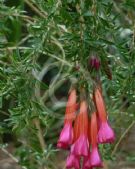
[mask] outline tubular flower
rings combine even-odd
[[[80,161],[78,157],[71,153],[68,157],[66,163],[66,168],[69,169],[71,168],[80,169]]]
[[[100,124],[100,128],[98,134],[98,143],[110,143],[114,142],[115,138],[114,132],[110,126],[107,121],[105,122],[104,122]]]
[[[100,158],[99,152],[98,152],[97,137],[98,128],[97,125],[97,120],[96,113],[94,112],[91,117],[91,143],[92,147],[91,158],[90,162],[91,160],[91,166],[94,167],[102,167],[102,162]]]
[[[84,157],[83,164],[83,169],[92,169],[91,162],[91,155],[89,151],[89,155],[86,157]]]
[[[88,130],[88,136],[89,144],[91,144],[91,119],[89,119]]]
[[[69,95],[68,101],[66,107],[65,115],[65,119],[64,123],[71,122],[75,119],[75,114],[77,107],[76,99],[77,101],[76,90],[75,89],[71,90],[71,91]]]
[[[94,167],[102,167],[103,166],[102,163],[98,150],[98,148],[97,147],[93,147],[91,154],[91,166]]]
[[[89,143],[88,142],[88,118],[87,109],[87,105],[86,101],[82,101],[80,105],[80,111],[76,120],[78,120],[78,128],[76,127],[78,130],[79,131],[75,131],[76,135],[73,151],[73,155],[74,154],[77,156],[88,156]]]
[[[76,100],[76,91],[74,88],[70,93],[66,107],[65,117],[64,126],[61,132],[57,145],[58,148],[62,148],[64,149],[68,148],[68,146],[72,143],[73,139],[73,132],[72,123],[75,117],[76,107],[77,107]]]
[[[74,133],[73,143],[79,138],[80,134],[80,126],[81,128],[80,119],[80,115],[77,115],[74,123],[73,133]]]
[[[91,155],[89,150],[89,153],[87,157],[84,157],[83,164],[83,165],[82,169],[92,169],[91,162]],[[88,134],[89,146],[91,143],[91,120],[89,120],[88,125]]]
[[[76,93],[75,89],[72,90],[69,95],[68,101],[66,107],[64,125],[59,138],[57,146],[64,149],[70,148],[70,153],[67,159],[66,164],[66,168],[69,169],[73,169],[71,168],[78,169],[92,169],[95,167],[103,167],[98,148],[98,144],[101,143],[106,143],[114,141],[114,133],[109,124],[107,120],[107,115],[104,102],[102,95],[102,90],[101,88],[97,88],[94,92],[94,98],[93,98],[96,108],[97,112],[93,112],[90,118],[88,116],[88,111],[87,113],[88,108],[87,103],[85,100],[81,100],[79,113],[75,113],[78,109],[78,104],[76,104]],[[82,167],[81,165],[81,161],[79,160],[83,160]]]
[[[57,146],[59,148],[67,149],[70,144],[72,143],[73,137],[73,131],[71,122],[67,122],[67,124],[66,122],[61,132],[60,137],[58,141]]]
[[[98,113],[99,120],[100,122],[98,136],[98,142],[101,143],[110,143],[114,141],[115,139],[115,135],[113,130],[110,126],[107,120],[107,115],[104,102],[101,91],[100,89],[96,88],[94,95],[94,99]]]

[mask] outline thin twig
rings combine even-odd
[[[45,151],[46,146],[45,141],[43,135],[42,129],[41,128],[39,119],[38,118],[34,120],[35,125],[38,131],[37,134],[41,147],[43,152]],[[43,166],[43,169],[47,169],[46,166]]]
[[[3,115],[9,116],[9,114],[7,112],[0,110],[0,113],[5,114]]]
[[[37,129],[38,130],[37,135],[42,149],[44,151],[46,147],[45,142],[43,137],[43,133],[41,127],[40,128],[40,123],[39,119],[35,119],[34,122]]]
[[[25,37],[17,44],[20,45],[22,44],[30,38],[30,35],[29,35]]]
[[[20,49],[24,50],[29,49],[33,49],[33,48],[21,46],[12,46],[14,47],[10,47],[0,48],[0,51],[11,50]]]
[[[46,19],[46,15],[39,11],[39,9],[32,4],[33,3],[28,0],[24,0],[25,3],[37,14],[41,17],[45,19]]]
[[[10,153],[4,148],[1,148],[2,151],[7,155],[15,162],[19,165],[18,162],[19,164],[19,160]],[[22,169],[28,169],[26,167],[22,166],[21,165]]]
[[[120,145],[121,141],[123,140],[127,133],[128,133],[135,123],[135,121],[133,121],[125,131],[121,136],[117,143],[116,144],[111,154],[111,156],[113,156],[117,150],[119,145]]]
[[[23,20],[28,22],[29,23],[34,23],[32,22],[36,19],[31,17],[30,16],[18,14],[14,13],[15,14],[11,14],[11,16],[15,17],[19,17],[23,19]],[[9,14],[5,13],[1,13],[1,14],[3,17],[8,16],[9,16]]]
[[[58,56],[48,53],[47,53],[43,51],[40,52],[42,53],[56,59],[62,62],[66,65],[70,67],[74,67],[74,65],[70,62],[64,59],[58,57]],[[84,78],[87,80],[92,82],[96,85],[94,80],[91,78],[90,73],[81,66],[79,70],[84,76],[85,74]]]

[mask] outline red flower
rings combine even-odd
[[[62,148],[64,149],[68,148],[69,144],[70,146],[73,140],[73,132],[72,123],[75,117],[76,107],[77,107],[76,100],[76,90],[74,89],[70,92],[68,100],[66,107],[65,117],[64,126],[61,132],[57,145],[58,148]]]
[[[107,122],[102,122],[100,125],[99,131],[98,134],[98,143],[110,143],[114,142],[115,138],[115,135],[113,130],[110,126],[108,122],[106,121]]]
[[[75,119],[75,114],[78,104],[77,106],[76,99],[77,101],[76,90],[74,89],[72,90],[71,91],[69,95],[68,101],[66,106],[65,119],[64,123],[71,122]]]
[[[99,125],[98,140],[99,143],[110,143],[114,141],[115,139],[115,135],[113,130],[110,126],[107,120],[107,115],[105,106],[101,91],[99,88],[96,88],[95,92],[94,93],[94,99],[98,114],[99,120]]]
[[[84,157],[83,164],[83,169],[92,169],[91,162],[91,155],[89,151],[89,155],[86,157]]]
[[[102,162],[98,151],[97,138],[98,128],[97,123],[97,119],[95,111],[93,114],[92,112],[91,121],[91,143],[92,147],[91,156],[91,166],[94,167],[102,167]]]
[[[71,168],[80,169],[80,159],[78,157],[71,153],[67,158],[66,164],[66,168],[69,169]]]
[[[61,132],[60,137],[58,141],[57,146],[59,148],[67,149],[69,145],[73,144],[72,143],[73,137],[73,131],[71,122],[67,122],[67,124],[66,122]]]
[[[74,142],[75,140],[74,144],[74,147],[72,153],[76,155],[77,156],[88,156],[89,147],[88,136],[88,120],[87,105],[86,101],[82,101],[80,105],[80,111],[77,118],[76,117],[75,126],[76,131],[75,129],[74,131],[75,135]]]

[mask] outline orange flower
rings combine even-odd
[[[101,91],[99,88],[96,88],[94,95],[94,99],[98,114],[99,120],[99,124],[98,139],[98,143],[110,143],[114,141],[115,139],[115,135],[113,130],[107,120],[107,115],[104,102]]]
[[[94,99],[95,103],[98,113],[99,117],[102,122],[104,121],[104,123],[107,119],[107,115],[105,106],[101,91],[101,89],[97,88],[96,87],[94,94]]]
[[[75,121],[74,128],[74,145],[72,147],[72,153],[76,155],[77,156],[88,156],[89,143],[88,140],[88,118],[87,105],[86,101],[82,101],[80,105],[80,111]]]
[[[68,122],[72,122],[75,118],[75,114],[77,106],[76,101],[77,100],[76,91],[74,88],[73,90],[70,91],[72,92],[70,92],[66,107],[65,115],[65,119],[64,123]]]
[[[96,112],[94,112],[93,114],[92,112],[91,119],[91,144],[92,146],[96,146],[97,144],[97,135],[98,131],[97,120]]]
[[[98,131],[97,120],[97,116],[95,111],[93,114],[92,112],[91,121],[91,143],[92,147],[91,156],[91,161],[90,159],[91,163],[91,166],[94,167],[102,167],[102,163],[99,153],[98,148],[98,144],[97,144],[98,142],[97,137]]]
[[[73,130],[72,123],[75,117],[76,107],[77,107],[76,104],[76,90],[75,89],[71,90],[71,91],[69,95],[68,101],[66,107],[65,117],[64,126],[60,134],[59,141],[58,139],[57,147],[60,148],[66,149],[70,146],[68,145],[71,145],[73,141]]]

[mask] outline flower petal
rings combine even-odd
[[[98,143],[112,143],[115,139],[115,135],[113,130],[108,123],[109,122],[102,122],[100,125],[99,131],[98,134]]]
[[[65,123],[64,127],[61,132],[58,142],[57,147],[59,148],[63,148],[64,149],[68,147],[72,142],[73,138],[73,131],[72,124],[70,123]]]
[[[83,169],[91,169],[92,168],[91,164],[91,160],[90,151],[89,154],[87,157],[84,157],[83,164]]]
[[[80,169],[80,165],[79,158],[75,156],[75,155],[71,153],[68,157],[66,163],[66,168],[69,169],[71,168]]]
[[[103,166],[102,163],[98,150],[98,148],[97,147],[93,147],[92,149],[91,156],[91,166],[94,167],[102,167]]]
[[[88,156],[88,150],[89,152],[88,148],[89,150],[89,145],[87,136],[83,135],[81,135],[74,144],[74,146],[72,152],[77,156]]]

